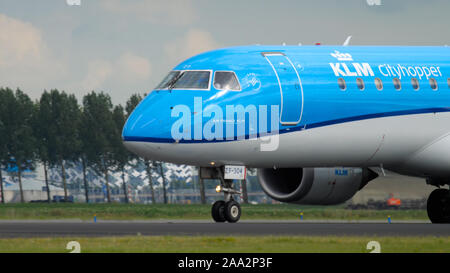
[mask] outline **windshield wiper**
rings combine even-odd
[[[181,77],[184,73],[185,72],[182,72],[180,73],[171,80],[168,84],[168,90],[172,90],[175,84]]]

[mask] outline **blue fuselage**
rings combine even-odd
[[[226,118],[226,107],[230,105],[255,106],[260,120],[260,106],[266,106],[270,122],[271,106],[279,106],[279,128],[280,134],[358,120],[370,119],[381,117],[424,113],[445,112],[450,110],[450,89],[448,79],[450,75],[450,51],[448,47],[351,46],[246,46],[221,49],[204,53],[193,57],[175,67],[174,71],[199,70],[212,72],[207,90],[184,89],[154,90],[142,101],[129,118],[123,130],[123,140],[130,141],[174,143],[173,126],[181,117],[181,113],[174,114],[173,109],[178,105],[186,105],[192,114],[190,128],[181,128],[184,137],[176,141],[182,143],[225,141],[231,141],[270,131],[273,124],[267,122],[267,128],[246,126],[244,136],[239,136],[238,123],[236,119],[232,121]],[[240,91],[217,90],[213,84],[215,71],[233,71],[237,77],[240,85]],[[224,129],[214,135],[214,139],[206,138],[196,126],[204,126],[213,120],[213,124]],[[223,117],[215,117],[216,112],[208,115],[198,115],[211,107],[222,109]],[[201,101],[201,109],[194,105],[194,100]],[[382,89],[377,88],[375,80],[381,81]],[[417,79],[419,87],[415,89],[413,79]]]

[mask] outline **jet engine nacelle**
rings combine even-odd
[[[354,194],[365,186],[370,181],[378,177],[378,174],[367,168],[282,168],[276,169],[268,168],[258,169],[258,175],[260,184],[265,193],[277,201],[289,203],[317,205],[330,205],[342,203],[351,198]]]

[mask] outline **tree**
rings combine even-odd
[[[90,142],[91,136],[90,128],[92,125],[92,121],[89,117],[90,113],[83,108],[81,115],[81,120],[79,124],[79,131],[81,143],[80,142],[79,156],[82,166],[83,177],[83,181],[85,193],[85,197],[86,203],[89,203],[89,187],[87,179],[87,168],[91,166],[92,162],[89,160],[92,153],[89,149],[93,148]]]
[[[248,204],[248,192],[247,185],[250,185],[249,181],[248,176],[256,176],[257,174],[257,170],[254,168],[247,168],[247,174],[244,180],[241,180],[242,193],[243,201],[244,204]]]
[[[65,161],[78,161],[78,154],[80,143],[78,128],[78,124],[80,121],[81,112],[76,98],[73,94],[67,95],[64,91],[59,94],[61,99],[60,110],[60,116],[56,117],[57,126],[56,153],[61,167],[66,201],[68,197],[65,167],[64,165]],[[51,93],[57,93],[56,89]]]
[[[162,179],[163,195],[164,204],[167,204],[168,202],[166,188],[166,179],[165,174],[163,168],[163,163],[161,162],[159,162],[158,166],[159,164],[160,174]]]
[[[3,180],[2,172],[1,167],[1,163],[0,165],[0,183],[1,199],[1,203],[5,204],[3,203],[5,203],[4,195]]]
[[[19,89],[14,92],[8,88],[3,91],[2,101],[4,112],[2,116],[3,130],[7,132],[4,136],[5,146],[7,151],[6,162],[16,166],[19,183],[21,203],[25,201],[24,198],[22,184],[22,174],[24,167],[31,167],[34,163],[36,155],[36,141],[32,127],[33,111],[33,103],[28,96]]]
[[[51,200],[49,184],[48,179],[48,173],[47,171],[51,161],[56,161],[50,159],[51,155],[54,159],[54,154],[51,148],[50,142],[54,141],[55,134],[52,130],[52,116],[51,101],[50,94],[45,90],[40,99],[39,103],[36,103],[34,112],[33,127],[35,133],[37,144],[37,148],[38,156],[44,167],[44,171],[45,181],[47,193],[47,201],[50,202]]]
[[[39,154],[44,164],[44,169],[46,174],[47,164],[60,167],[65,199],[67,202],[68,198],[65,164],[66,161],[74,161],[78,160],[78,153],[80,145],[78,126],[80,119],[81,112],[76,99],[74,95],[70,95],[55,89],[48,92],[44,91],[39,104],[39,111],[37,124],[36,128],[39,142]]]
[[[115,123],[113,119],[111,98],[102,92],[97,94],[93,91],[83,98],[83,138],[84,143],[82,148],[86,149],[86,158],[88,163],[98,172],[103,174],[105,178],[107,197],[107,201],[111,202],[109,182],[109,172],[115,164],[114,151],[115,151],[114,146],[117,142],[117,132]]]
[[[8,101],[7,99],[8,93],[4,88],[0,89],[0,186],[1,202],[5,204],[3,183],[2,168],[4,166],[4,162],[9,156],[7,152],[6,145],[6,136],[7,132],[5,128],[5,121],[7,117],[7,106],[6,102]]]
[[[248,199],[247,182],[247,176],[245,179],[241,180],[241,184],[242,192],[243,202],[244,204],[248,204]]]
[[[136,107],[142,100],[143,99],[141,95],[139,94],[133,94],[128,100],[126,103],[125,110],[128,118]]]
[[[152,203],[155,204],[156,202],[155,197],[155,193],[152,178],[152,174],[153,162],[147,159],[144,159],[144,164],[146,167],[147,175],[149,184],[150,192],[151,190]],[[133,94],[128,100],[126,103],[125,111],[126,109],[127,118],[129,117],[135,108],[142,100],[143,99],[141,95],[137,94]],[[134,159],[139,159],[136,155]]]
[[[145,160],[144,163],[146,167],[147,175],[149,182],[149,187],[151,191],[152,203],[153,204],[155,204],[156,203],[155,196],[154,188],[152,178],[152,172],[153,162],[148,161],[150,160]]]
[[[114,107],[113,114],[113,118],[116,128],[115,137],[113,138],[114,144],[113,143],[114,151],[114,158],[117,170],[121,171],[124,195],[125,195],[125,202],[127,203],[129,202],[128,197],[126,184],[125,177],[125,166],[129,163],[133,156],[125,147],[122,140],[121,134],[123,127],[125,123],[125,116],[123,106],[119,105]]]
[[[200,171],[200,167],[197,167],[198,175],[199,188],[201,201],[201,204],[206,204],[205,186],[203,178],[201,176]]]

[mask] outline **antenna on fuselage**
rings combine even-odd
[[[348,46],[352,37],[351,35],[347,37],[343,44],[343,46]]]

